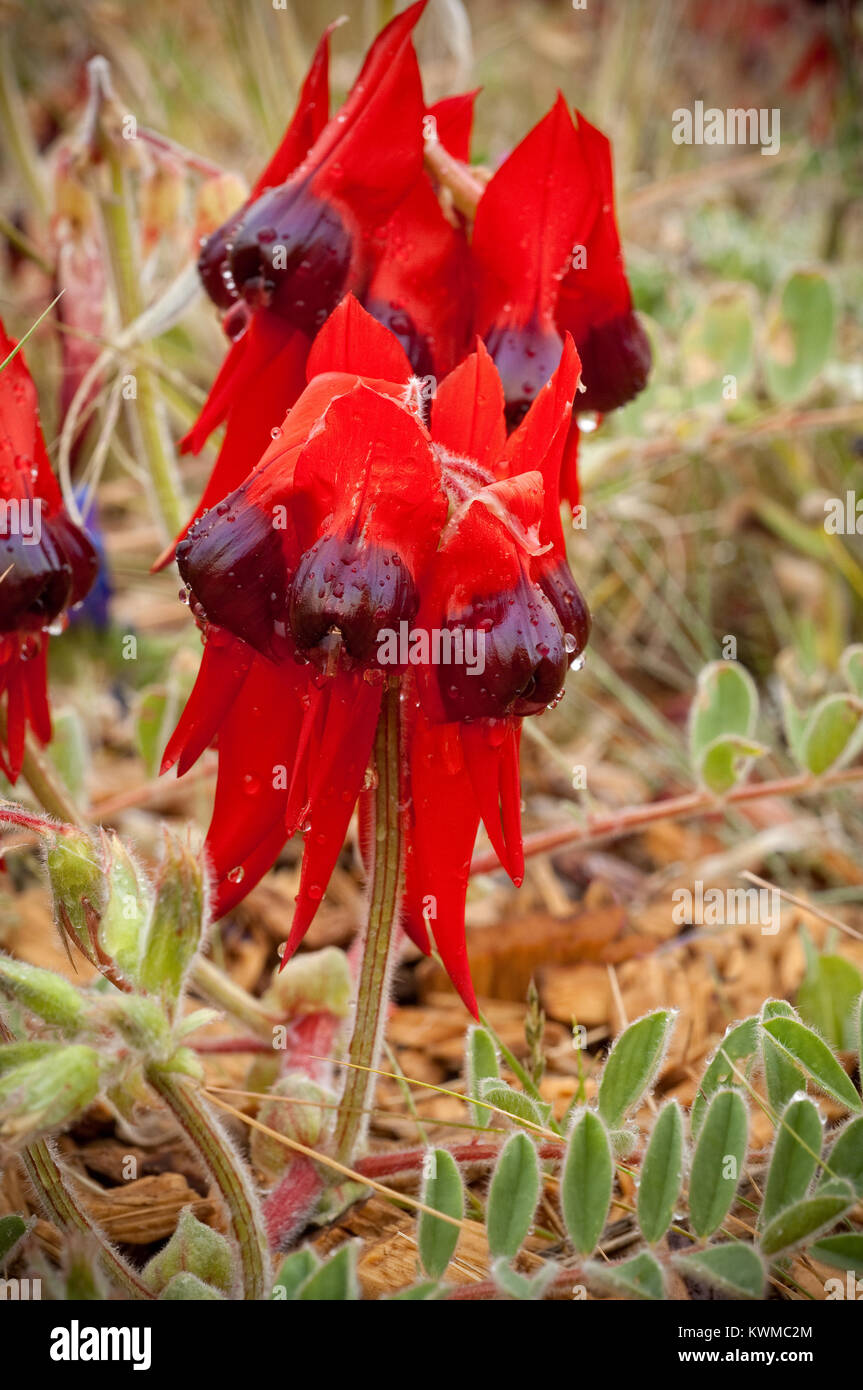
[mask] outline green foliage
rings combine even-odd
[[[430,1151],[426,1156],[422,1197],[424,1204],[451,1220],[442,1220],[426,1211],[421,1212],[418,1225],[417,1240],[421,1262],[428,1275],[439,1278],[443,1274],[453,1255],[459,1237],[459,1226],[453,1223],[461,1220],[464,1213],[464,1187],[458,1167],[451,1154],[446,1149],[438,1148]]]

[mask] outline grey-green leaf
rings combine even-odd
[[[306,1246],[288,1255],[283,1262],[274,1282],[274,1286],[285,1290],[284,1294],[274,1292],[273,1298],[289,1300],[294,1298],[298,1290],[320,1265],[320,1260],[312,1249]]]
[[[636,1106],[658,1071],[676,1016],[675,1010],[657,1010],[627,1027],[616,1039],[605,1063],[598,1092],[598,1109],[605,1123],[611,1128],[617,1128],[626,1114]]]
[[[852,1111],[859,1112],[863,1109],[860,1098],[853,1084],[828,1046],[817,1034],[795,1019],[777,1017],[764,1020],[761,1025],[765,1032],[789,1058],[800,1066],[822,1091],[839,1101]]]
[[[466,1049],[466,1068],[469,1094],[477,1100],[481,1099],[481,1089],[483,1082],[490,1078],[499,1079],[499,1061],[494,1041],[488,1031],[477,1024],[468,1030]],[[490,1126],[494,1118],[493,1112],[483,1105],[473,1105],[474,1121],[482,1129]]]
[[[858,697],[844,694],[830,694],[821,699],[808,717],[803,735],[801,748],[804,766],[815,776],[819,776],[848,762],[859,752],[863,735],[863,707]]]
[[[426,1174],[423,1187],[423,1200],[427,1206],[457,1221],[462,1219],[464,1211],[464,1191],[462,1179],[457,1165],[451,1154],[446,1149],[438,1148],[426,1156]],[[459,1227],[451,1221],[445,1221],[427,1212],[420,1212],[417,1239],[421,1262],[427,1274],[435,1280],[444,1274],[454,1252],[459,1238]]]
[[[539,1194],[540,1180],[539,1162],[535,1147],[525,1133],[517,1132],[509,1138],[504,1146],[492,1177],[488,1197],[486,1219],[489,1248],[492,1255],[513,1258],[520,1248],[531,1226]]]
[[[490,1077],[481,1082],[480,1089],[481,1098],[488,1106],[492,1106],[510,1116],[515,1120],[527,1123],[533,1127],[541,1129],[546,1127],[550,1113],[550,1106],[536,1102],[523,1091],[518,1091],[503,1082]],[[493,1111],[486,1110],[486,1114],[495,1119]]]
[[[856,1117],[845,1124],[839,1132],[826,1159],[824,1178],[819,1186],[823,1186],[833,1178],[844,1179],[850,1183],[858,1197],[863,1197],[863,1117]]]
[[[766,1226],[774,1216],[805,1197],[819,1162],[822,1137],[821,1118],[817,1107],[811,1099],[801,1096],[791,1100],[783,1113],[777,1132],[761,1209],[760,1224]]]
[[[738,1091],[722,1090],[716,1094],[710,1104],[701,1129],[694,1155],[690,1177],[690,1218],[693,1230],[701,1237],[708,1237],[719,1227],[730,1209],[738,1184],[746,1151],[748,1121],[746,1106]]]
[[[767,1225],[760,1238],[760,1245],[766,1255],[774,1257],[806,1242],[811,1241],[828,1230],[854,1205],[855,1195],[849,1184],[834,1182],[814,1196],[805,1199],[782,1212]]]
[[[756,1052],[758,1045],[758,1020],[753,1016],[731,1026],[707,1066],[691,1108],[690,1125],[693,1136],[698,1134],[709,1102],[721,1087],[738,1084],[731,1063],[738,1064],[745,1061]]]
[[[594,1112],[585,1110],[577,1117],[570,1135],[561,1180],[561,1201],[566,1228],[575,1247],[581,1254],[590,1254],[597,1245],[604,1226],[612,1194],[614,1171],[610,1142],[603,1122]]]
[[[852,1270],[857,1278],[863,1277],[863,1234],[855,1232],[842,1232],[825,1238],[810,1246],[807,1252],[812,1258],[836,1268]]]
[[[802,1072],[763,1030],[759,1029],[760,1050],[769,1104],[775,1113],[780,1114],[792,1098],[806,1086]],[[796,1011],[786,1001],[769,999],[762,1005],[761,1020],[776,1017],[797,1018]]]
[[[620,1263],[608,1264],[591,1261],[585,1266],[585,1274],[590,1283],[627,1298],[648,1301],[662,1300],[665,1294],[662,1268],[650,1251],[642,1251],[633,1257]]]
[[[675,1256],[673,1263],[679,1272],[691,1278],[707,1284],[733,1297],[743,1299],[760,1299],[763,1294],[766,1275],[762,1260],[752,1246],[739,1242],[733,1241],[712,1246],[689,1254]]]
[[[297,1301],[355,1301],[359,1299],[359,1290],[356,1272],[358,1246],[355,1241],[342,1246],[314,1272],[300,1287],[296,1295]]]
[[[637,1198],[637,1221],[645,1238],[651,1244],[660,1240],[665,1233],[672,1219],[683,1177],[683,1118],[678,1102],[672,1100],[663,1107],[656,1120],[643,1158]]]

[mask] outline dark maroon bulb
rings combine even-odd
[[[247,503],[243,486],[197,520],[177,547],[176,556],[181,576],[192,593],[198,615],[234,634],[263,654],[270,655],[283,644],[285,598],[287,586],[286,564],[282,544],[283,533],[274,527],[271,515]]]
[[[420,331],[411,315],[397,304],[381,299],[369,298],[364,301],[364,306],[375,319],[389,329],[400,342],[416,375],[422,377],[432,376],[434,371],[434,361],[428,336]]]
[[[465,629],[460,646],[469,659],[436,668],[435,675],[448,719],[456,720],[538,714],[555,700],[563,686],[569,659],[562,627],[550,602],[538,586],[524,575],[514,592],[498,594],[475,602],[468,610],[445,620],[449,629]]]
[[[297,647],[316,656],[321,663],[329,663],[332,646],[328,639],[338,635],[347,654],[360,663],[374,662],[382,630],[397,630],[401,619],[411,620],[417,611],[418,599],[411,575],[398,553],[360,539],[328,534],[301,557],[289,591],[288,621]]]
[[[554,329],[541,328],[534,321],[523,327],[495,327],[486,336],[486,344],[498,370],[504,387],[506,420],[509,432],[515,429],[524,417],[536,397],[558,366],[562,353],[562,340]]]
[[[228,270],[232,283],[252,308],[269,307],[305,333],[317,330],[339,302],[348,287],[353,251],[353,239],[340,214],[329,204],[311,194],[303,183],[288,182],[266,192],[245,211],[231,235],[228,250]]]
[[[85,597],[93,583],[98,567],[97,556],[87,537],[62,511],[20,534],[7,528],[7,534],[0,536],[0,632],[37,631],[49,625],[67,608]]]
[[[565,561],[552,559],[544,565],[537,577],[539,584],[554,610],[565,635],[565,645],[570,663],[582,654],[587,645],[591,629],[591,617],[587,604],[576,583]]]
[[[205,291],[213,303],[223,310],[229,309],[239,299],[239,293],[233,279],[229,263],[229,255],[234,232],[245,214],[246,209],[242,208],[206,239],[199,254],[197,268]]]
[[[650,342],[637,317],[630,311],[590,330],[585,341],[576,343],[582,362],[582,382],[585,390],[576,397],[575,409],[608,412],[624,404],[642,391],[647,383],[652,360]]]

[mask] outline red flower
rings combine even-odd
[[[88,539],[66,514],[57,482],[51,469],[40,428],[36,391],[21,353],[0,323],[0,472],[0,700],[5,696],[6,732],[0,740],[0,766],[11,781],[17,780],[22,764],[27,723],[42,742],[50,740],[51,726],[46,689],[46,652],[49,633],[64,611],[84,599],[95,578],[98,559]]]
[[[418,382],[398,341],[348,297],[327,322],[308,359],[309,384],[251,476],[194,525],[176,555],[206,641],[201,673],[162,765],[183,772],[218,734],[219,770],[215,807],[207,843],[218,883],[217,911],[224,912],[270,867],[286,839],[301,829],[306,836],[301,881],[287,952],[295,950],[315,914],[358,800],[362,828],[369,816],[366,774],[385,681],[396,675],[404,693],[407,929],[428,950],[427,925],[464,1000],[475,1013],[464,944],[464,900],[472,848],[481,816],[507,870],[521,878],[517,739],[521,720],[557,698],[569,660],[587,638],[587,611],[567,571],[557,510],[560,465],[578,377],[578,356],[567,339],[560,366],[517,432],[506,441],[501,382],[483,345],[440,385],[428,426]],[[467,638],[483,644],[483,671],[438,665],[430,644]]]
[[[419,72],[410,36],[426,2],[421,0],[396,17],[378,36],[341,111],[328,121],[328,47],[331,25],[320,41],[292,120],[279,147],[243,207],[205,242],[198,263],[206,292],[225,313],[225,329],[235,338],[202,412],[181,447],[197,453],[220,422],[228,422],[219,457],[195,517],[248,476],[266,446],[270,432],[301,393],[311,338],[347,290],[361,292],[368,284],[380,252],[372,238],[421,177],[423,100]]]
[[[489,181],[477,208],[472,244],[478,284],[477,329],[485,339],[503,380],[508,424],[515,428],[561,358],[563,334],[571,333],[583,364],[583,388],[576,407],[606,412],[623,404],[645,387],[650,365],[650,346],[633,310],[614,215],[612,166],[609,141],[579,114],[577,128],[561,95],[551,110],[522,141]],[[574,504],[578,497],[576,466],[578,430],[573,422],[563,472],[562,494]]]

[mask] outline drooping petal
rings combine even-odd
[[[484,826],[501,863],[516,886],[520,886],[525,872],[520,821],[520,799],[518,765],[518,740],[515,720],[475,722],[461,726],[462,750]]]
[[[222,629],[210,625],[208,629],[201,663],[195,685],[163,755],[160,771],[163,775],[176,764],[178,776],[182,776],[197,760],[205,749],[211,744],[242,686],[253,660],[254,653],[244,642]]]
[[[417,721],[411,742],[410,763],[411,808],[406,881],[406,920],[415,939],[420,936],[424,922],[428,924],[447,973],[471,1014],[477,1019],[478,1009],[470,974],[465,931],[465,901],[473,851],[480,819],[463,753],[457,725],[431,725],[421,716]]]
[[[339,675],[333,683],[319,753],[321,770],[311,788],[309,814],[297,904],[283,960],[287,961],[300,943],[316,913],[342,847],[353,810],[362,787],[372,748],[382,697],[383,683],[368,684],[359,672]]]

